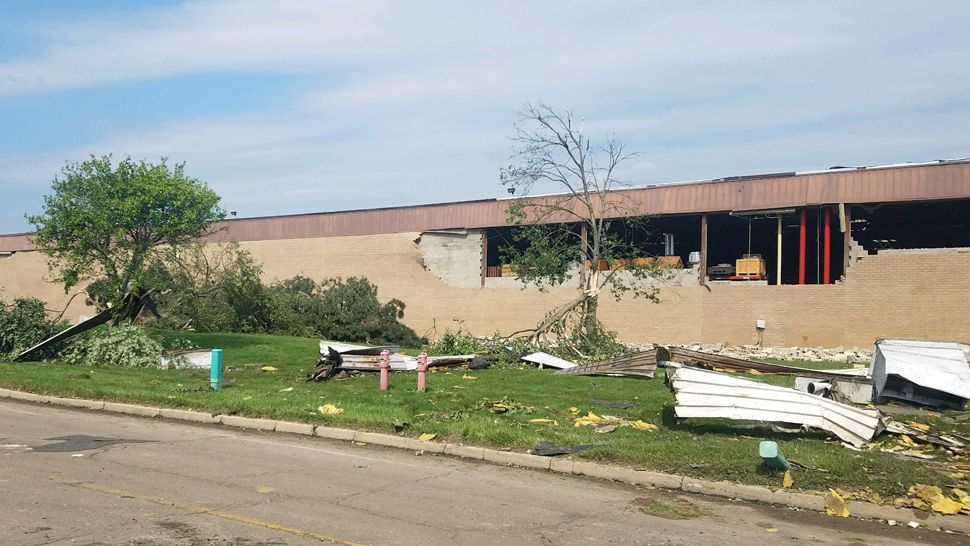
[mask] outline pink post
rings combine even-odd
[[[418,373],[418,391],[423,392],[426,390],[426,373],[428,368],[427,353],[423,352],[418,356],[418,365],[417,369]]]
[[[385,349],[381,352],[380,359],[380,391],[388,391],[388,385],[390,361],[390,351]]]

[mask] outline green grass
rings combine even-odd
[[[208,388],[208,372],[154,369],[88,368],[56,363],[0,363],[0,386],[40,393],[198,409],[214,413],[267,417],[392,433],[394,420],[410,423],[404,434],[412,436],[427,432],[438,434],[436,440],[526,450],[542,439],[562,445],[601,444],[605,447],[582,453],[583,458],[627,464],[639,468],[705,478],[781,487],[781,474],[763,472],[758,455],[758,442],[765,439],[778,441],[786,458],[829,472],[793,469],[796,489],[822,490],[832,487],[874,491],[887,498],[904,495],[907,488],[914,483],[942,485],[953,482],[928,465],[874,452],[857,453],[846,449],[823,432],[787,434],[773,432],[769,427],[745,425],[730,421],[697,419],[677,422],[673,414],[673,397],[660,378],[650,380],[556,376],[549,370],[526,369],[442,370],[429,374],[427,393],[417,393],[415,373],[392,373],[390,392],[380,393],[376,374],[322,383],[306,383],[305,378],[313,368],[318,351],[318,340],[262,335],[155,332],[166,339],[187,338],[202,347],[224,349],[226,387],[216,393]],[[660,427],[657,431],[640,431],[625,427],[603,435],[588,427],[574,428],[570,407],[654,423]],[[489,400],[520,403],[528,408],[499,415],[487,410]],[[637,403],[633,409],[621,410],[594,406],[587,399],[629,400]],[[340,415],[322,415],[316,408],[329,402],[345,410]],[[558,426],[529,423],[538,418],[557,420]],[[783,376],[758,376],[773,382],[791,380]],[[275,366],[276,372],[259,371],[262,366]]]

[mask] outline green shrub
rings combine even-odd
[[[319,284],[311,279],[299,276],[278,283],[271,288],[277,295],[279,301],[289,308],[293,317],[298,318],[312,332],[326,339],[377,344],[391,344],[409,347],[418,347],[428,342],[425,338],[421,338],[410,328],[398,321],[404,316],[405,303],[394,298],[383,304],[378,299],[376,286],[363,277],[337,278],[328,279]],[[274,333],[280,333],[278,324]]]
[[[35,298],[16,298],[12,304],[8,305],[0,300],[0,358],[10,358],[45,339],[60,329],[66,328],[66,324],[53,322],[47,318],[44,302]],[[57,349],[53,348],[37,356],[41,358],[53,356]]]
[[[160,343],[153,339],[141,328],[129,325],[106,328],[98,328],[74,339],[62,355],[65,361],[72,364],[88,366],[159,367],[162,348]]]
[[[483,352],[486,348],[486,343],[482,340],[468,333],[461,330],[454,332],[447,330],[438,341],[432,344],[429,350],[432,354],[442,355],[475,354]]]

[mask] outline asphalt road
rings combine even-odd
[[[311,438],[247,432],[3,401],[0,405],[0,544],[226,545],[351,543],[378,544],[709,544],[736,545],[801,543],[862,545],[923,543],[940,545],[969,543],[967,537],[789,510],[601,482],[574,477]],[[666,517],[643,512],[641,505]]]

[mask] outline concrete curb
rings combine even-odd
[[[440,442],[421,442],[415,439],[396,435],[293,422],[228,415],[215,415],[183,409],[150,407],[131,404],[47,396],[7,389],[0,389],[0,398],[131,415],[207,424],[218,424],[238,428],[312,436],[342,441],[349,441],[428,453],[436,453],[461,458],[613,481],[718,497],[782,505],[809,511],[824,512],[824,499],[819,495],[726,482],[719,482],[603,464],[577,459],[535,456],[531,454]],[[900,525],[915,520],[922,527],[970,534],[970,518],[957,516],[949,517],[857,501],[848,501],[847,506],[852,517],[897,521]]]

